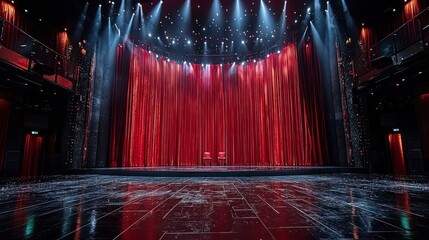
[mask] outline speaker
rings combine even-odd
[[[393,65],[393,62],[391,57],[383,56],[380,57],[375,59],[374,58],[371,62],[373,67],[377,69],[380,69],[386,67],[390,65]]]
[[[39,62],[35,63],[35,64],[32,69],[33,71],[34,72],[41,75],[54,75],[55,73],[55,69],[53,67],[45,65]]]

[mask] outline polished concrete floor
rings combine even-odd
[[[43,177],[35,179],[0,179],[0,239],[346,239],[429,239],[429,180],[423,177],[400,179],[387,176],[378,176],[358,174],[332,174],[328,175],[238,178],[159,178],[83,175]]]

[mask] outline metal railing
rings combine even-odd
[[[56,52],[11,23],[0,17],[0,51],[0,58],[14,66],[41,76],[46,80],[57,84],[70,90],[73,89],[78,78],[78,65]]]
[[[360,54],[353,59],[356,75],[361,85],[379,73],[383,67],[389,66],[397,66],[402,64],[408,59],[423,51],[429,47],[429,8],[427,8],[412,19],[407,22],[390,34],[375,44],[368,50]]]

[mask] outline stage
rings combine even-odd
[[[126,176],[164,177],[240,177],[263,176],[276,176],[299,175],[322,174],[345,173],[363,173],[367,172],[366,169],[360,168],[352,168],[328,166],[311,167],[303,166],[166,166],[162,167],[135,167],[113,168],[87,168],[79,170],[74,170],[69,173],[72,174],[94,174],[103,175]]]

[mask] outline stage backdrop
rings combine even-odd
[[[116,78],[113,86],[110,149],[110,166],[115,167],[142,166],[176,166],[203,165],[203,152],[210,152],[212,156],[212,163],[216,164],[218,152],[226,152],[227,165],[298,165],[315,166],[327,163],[322,91],[319,65],[311,45],[305,45],[298,51],[296,45],[290,44],[280,51],[256,62],[250,61],[243,64],[222,64],[210,65],[175,63],[139,47],[119,47],[117,53]]]

